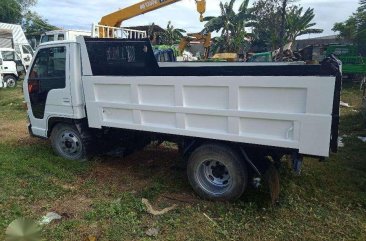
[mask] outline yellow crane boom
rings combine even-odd
[[[143,14],[153,11],[168,5],[181,1],[182,0],[147,0],[137,3],[128,7],[117,11],[107,15],[102,18],[99,24],[101,25],[113,27],[120,27],[121,23],[124,21],[137,16]],[[206,0],[195,0],[197,6],[197,10],[200,14],[200,21],[203,22],[203,15],[206,9]]]

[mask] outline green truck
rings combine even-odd
[[[342,63],[343,74],[348,75],[362,75],[362,76],[366,75],[366,58],[358,54],[358,50],[356,46],[352,45],[329,45],[329,46],[326,51],[326,55],[329,56],[333,54],[339,59],[343,62]]]

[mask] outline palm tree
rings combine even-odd
[[[182,29],[177,28],[177,30],[171,23],[171,21],[169,21],[167,27],[163,36],[163,40],[162,42],[167,45],[172,45],[178,43],[183,36],[184,33],[186,33],[186,31]]]
[[[321,33],[324,31],[322,29],[312,28],[317,24],[315,23],[311,23],[315,17],[314,10],[315,9],[309,8],[303,13],[303,7],[293,6],[292,6],[287,14],[286,19],[287,20],[286,27],[286,38],[289,42],[293,42],[295,41],[297,37],[307,34],[316,34]]]
[[[211,32],[215,31],[217,32],[221,31],[221,36],[215,40],[216,42],[213,47],[213,51],[224,52],[233,52],[237,53],[245,47],[247,41],[245,40],[246,34],[245,27],[249,26],[248,21],[252,19],[251,9],[248,8],[249,0],[244,0],[240,6],[237,14],[233,8],[236,0],[231,0],[230,2],[224,4],[220,2],[221,15],[216,17],[205,17],[203,21],[206,21],[204,32]]]

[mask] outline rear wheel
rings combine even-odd
[[[218,144],[204,144],[193,152],[189,158],[187,170],[188,178],[193,189],[202,197],[206,199],[215,200],[229,201],[237,199],[244,193],[248,180],[247,168],[245,163],[235,151],[224,145]]]
[[[7,87],[12,88],[16,87],[17,83],[17,81],[15,77],[10,75],[4,77],[4,82],[6,82],[7,86]]]
[[[76,127],[72,125],[66,124],[57,124],[53,129],[51,135],[51,140],[52,146],[55,152],[60,156],[70,160],[84,160],[86,157],[86,144]]]

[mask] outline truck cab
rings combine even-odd
[[[9,87],[14,87],[16,86],[20,76],[24,71],[25,73],[25,68],[22,61],[20,57],[15,51],[14,49],[8,48],[0,48],[0,60],[2,71],[3,76],[3,80],[7,85]]]
[[[27,81],[23,83],[23,88],[25,92],[25,100],[29,103],[28,110],[29,119],[32,124],[31,131],[34,135],[42,137],[47,136],[47,129],[48,121],[54,117],[59,117],[73,119],[76,111],[77,99],[71,97],[71,91],[76,94],[75,85],[81,85],[80,74],[77,74],[79,65],[78,62],[74,62],[74,55],[78,53],[79,49],[76,42],[64,41],[55,41],[42,44],[37,48],[37,53],[30,67],[26,76]],[[76,74],[74,79],[72,72]],[[69,81],[71,77],[73,80]]]

